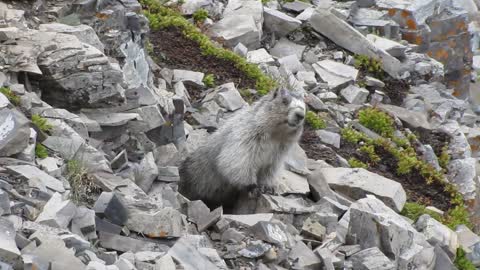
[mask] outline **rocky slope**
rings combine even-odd
[[[355,269],[473,269],[480,266],[479,201],[477,168],[480,148],[476,86],[480,37],[477,2],[465,0],[359,1],[348,2],[324,1],[191,0],[163,3],[153,0],[0,1],[0,269]],[[254,201],[244,200],[254,211],[225,213],[222,208],[210,209],[201,201],[190,201],[177,192],[178,166],[185,154],[199,146],[221,123],[268,91],[275,82],[285,82],[291,90],[304,92],[309,109],[304,135],[287,159],[279,177],[276,195],[264,194]]]

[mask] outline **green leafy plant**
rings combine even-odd
[[[41,144],[37,143],[35,149],[35,154],[37,158],[41,158],[42,159],[48,157],[48,152],[46,147]]]
[[[193,13],[193,16],[194,22],[204,22],[208,17],[208,11],[205,9],[201,8],[199,9]]]
[[[476,270],[476,268],[474,264],[466,257],[466,253],[462,248],[458,248],[456,252],[456,257],[454,263],[458,270]]]
[[[212,56],[229,61],[230,61],[249,78],[255,81],[257,91],[259,95],[265,95],[276,86],[275,81],[271,78],[263,73],[257,65],[250,63],[244,58],[230,50],[225,49],[215,44],[194,25],[189,22],[178,12],[173,9],[163,6],[159,1],[151,0],[140,0],[141,3],[145,10],[144,13],[149,21],[152,30],[173,27],[180,29],[185,37],[196,42],[199,46],[203,54]]]
[[[394,123],[393,119],[389,115],[384,112],[374,108],[367,108],[359,111],[359,122],[366,127],[376,132],[385,137],[389,138],[393,137],[393,134],[395,130]]]
[[[203,82],[205,85],[206,86],[210,88],[215,86],[215,78],[213,74],[208,74],[204,76]]]
[[[368,165],[361,161],[355,158],[350,158],[348,161],[349,165],[353,168],[360,168],[367,169],[368,167]]]
[[[0,89],[0,93],[1,93],[6,96],[9,101],[14,105],[17,106],[20,104],[20,97],[17,95],[7,87],[1,87]]]
[[[448,152],[448,145],[445,145],[442,149],[441,153],[438,158],[439,164],[444,170],[447,170],[447,167],[450,161],[450,156]]]
[[[384,71],[383,71],[381,62],[380,61],[373,58],[371,58],[365,55],[355,55],[354,58],[355,59],[354,66],[358,69],[363,70],[368,73],[379,79],[383,79],[384,75]]]
[[[315,112],[311,111],[307,111],[306,113],[305,120],[309,126],[316,130],[326,128],[326,124],[324,120],[319,117]]]
[[[378,163],[381,159],[380,156],[379,156],[375,153],[375,149],[374,145],[364,145],[359,148],[359,151],[364,153],[368,155],[369,159],[374,163]]]
[[[37,114],[33,114],[31,120],[34,125],[43,132],[48,133],[52,130],[53,126],[50,125],[45,118],[42,117]]]
[[[407,202],[401,212],[402,215],[416,222],[421,215],[427,214],[431,216],[433,218],[440,222],[442,222],[443,218],[442,215],[436,212],[429,210],[423,205],[416,203],[411,202]]]
[[[67,180],[69,181],[71,188],[70,199],[77,204],[81,204],[85,203],[88,205],[92,206],[95,201],[94,196],[100,194],[103,190],[97,186],[93,179],[88,175],[87,170],[82,163],[76,160],[69,160],[67,163]]]

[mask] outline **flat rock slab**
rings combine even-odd
[[[180,263],[184,270],[206,269],[210,269],[214,270],[219,268],[214,264],[205,256],[194,246],[186,239],[182,237],[175,244],[168,252],[170,256]]]
[[[382,104],[378,104],[379,108],[382,109],[398,118],[413,128],[421,128],[431,130],[432,128],[425,114],[419,112],[413,111],[408,110],[404,108],[392,105]]]
[[[363,250],[353,255],[351,259],[352,262],[355,267],[354,269],[371,270],[392,270],[397,269],[395,265],[376,247]]]
[[[285,36],[291,32],[295,30],[301,26],[301,21],[295,18],[289,16],[277,10],[264,7],[264,24],[266,29],[272,32],[281,37]]]
[[[331,89],[336,89],[349,83],[355,81],[358,75],[358,70],[353,67],[337,62],[330,60],[322,60],[312,65],[315,71],[320,77],[324,82],[328,83],[328,87]]]
[[[0,218],[0,262],[3,262],[13,266],[20,267],[21,263],[21,255],[20,251],[17,247],[15,240],[15,236],[16,234],[14,226],[12,222],[4,218]],[[4,269],[1,266],[0,269]]]
[[[37,218],[35,222],[53,227],[64,229],[66,229],[70,222],[76,214],[76,206],[70,200],[63,201],[61,195],[58,193],[54,193],[53,195],[44,207],[43,210]]]
[[[19,153],[25,149],[28,145],[30,134],[29,121],[23,114],[18,111],[13,109],[4,108],[0,110],[0,156],[10,156]]]
[[[106,248],[115,250],[123,252],[127,252],[129,251],[133,252],[148,251],[152,251],[165,252],[168,250],[168,246],[150,241],[147,241],[118,235],[105,232],[99,232],[99,238],[100,246]]]
[[[29,181],[29,184],[32,185],[41,184],[50,189],[54,191],[62,193],[65,192],[65,189],[62,182],[43,171],[34,166],[28,165],[18,165],[14,166],[7,166],[7,169],[12,171],[20,175]]]
[[[269,221],[273,218],[273,214],[271,213],[263,213],[259,214],[241,215],[224,215],[223,217],[228,220],[235,222],[244,226],[249,226],[249,227],[254,225],[258,222],[263,221]]]
[[[358,168],[353,169],[349,168],[323,168],[319,170],[318,177],[321,177],[326,180],[331,188],[355,200],[365,198],[367,194],[372,194],[376,196],[395,211],[400,212],[403,208],[406,201],[406,194],[401,184],[392,180],[370,172],[364,169]]]

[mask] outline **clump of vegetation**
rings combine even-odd
[[[456,253],[456,257],[454,263],[456,267],[460,270],[475,270],[476,268],[472,262],[466,257],[466,253],[462,248],[458,248]]]
[[[36,157],[42,159],[48,157],[48,152],[46,147],[41,144],[37,143],[35,149],[35,153]]]
[[[438,159],[439,163],[440,166],[445,170],[447,170],[447,167],[450,161],[450,156],[448,152],[448,145],[445,145],[442,149],[441,153]]]
[[[419,217],[425,214],[427,214],[438,221],[441,222],[443,218],[439,213],[429,210],[423,205],[417,203],[407,202],[404,206],[403,210],[401,212],[402,215],[414,221],[414,222],[418,220]]]
[[[6,96],[9,101],[14,105],[17,106],[20,104],[20,97],[17,95],[7,87],[1,87],[0,89],[0,93],[1,93]]]
[[[193,13],[193,16],[194,22],[199,23],[197,22],[203,23],[208,17],[208,11],[205,9],[201,8],[199,9]]]
[[[150,41],[146,41],[145,46],[145,48],[147,52],[149,55],[153,55],[154,50],[153,46]]]
[[[324,120],[320,118],[317,114],[311,111],[307,111],[306,113],[305,120],[309,126],[316,130],[326,128],[326,124]]]
[[[79,161],[75,160],[70,160],[67,164],[67,178],[70,184],[71,188],[70,199],[77,204],[86,204],[90,206],[94,205],[96,198],[94,197],[102,192],[101,188],[96,185],[94,181],[87,173],[86,169]]]
[[[377,163],[382,159],[375,153],[375,149],[374,145],[364,145],[359,148],[359,151],[365,153],[373,163]]]
[[[163,6],[158,0],[140,0],[145,9],[144,14],[149,19],[150,27],[153,29],[160,29],[170,27],[175,27],[181,30],[184,36],[194,41],[198,44],[204,55],[209,55],[232,62],[240,70],[245,73],[245,75],[256,82],[256,88],[259,95],[265,95],[276,86],[275,81],[263,73],[257,65],[250,63],[244,58],[230,50],[222,48],[216,45],[194,25],[189,22],[178,12],[173,9]]]
[[[37,114],[33,114],[31,120],[34,125],[40,130],[43,132],[48,133],[52,130],[53,126],[49,124],[48,123],[46,119],[42,117]]]
[[[367,169],[368,167],[368,165],[361,161],[355,158],[350,158],[348,161],[348,162],[350,166],[350,167],[355,168],[360,168]]]
[[[388,138],[392,138],[395,130],[394,123],[393,119],[389,115],[384,112],[374,108],[367,108],[359,111],[359,122],[366,127],[374,131],[383,136]]]
[[[358,69],[363,70],[366,72],[379,79],[383,79],[384,75],[384,72],[380,61],[373,58],[371,58],[365,55],[355,55],[354,58],[355,59],[354,66]]]
[[[213,74],[208,74],[204,76],[203,82],[205,85],[206,86],[210,88],[215,86],[215,78]]]

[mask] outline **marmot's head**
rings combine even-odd
[[[280,128],[288,130],[296,130],[303,127],[304,120],[306,112],[306,107],[303,94],[292,92],[284,88],[280,88],[275,90],[272,96],[272,111],[275,115],[275,119],[279,121],[276,123]]]

